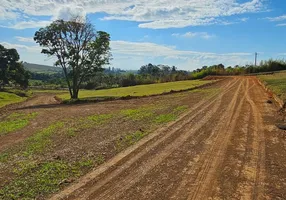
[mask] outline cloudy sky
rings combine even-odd
[[[68,19],[73,15],[80,15],[88,17],[98,30],[102,30],[111,34],[111,44],[113,56],[112,66],[124,69],[138,69],[141,65],[149,63],[175,65],[180,69],[191,70],[202,66],[222,63],[226,65],[247,64],[253,63],[255,51],[259,53],[259,59],[279,59],[286,58],[286,0],[280,0],[1,0],[0,15],[0,43],[8,48],[16,48],[20,54],[21,60],[33,63],[52,65],[54,60],[40,54],[41,50],[33,40],[34,33],[41,27],[45,26],[57,19]]]

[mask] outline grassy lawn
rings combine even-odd
[[[257,77],[262,80],[267,86],[268,87],[278,96],[285,102],[286,100],[286,72],[284,71],[285,72],[270,74],[272,75],[261,75]]]
[[[30,92],[34,94],[39,93],[52,93],[56,94],[63,93],[68,93],[68,90],[59,90],[53,89],[55,90],[49,89],[33,89],[29,90],[32,91]]]
[[[137,96],[146,96],[159,94],[166,93],[170,92],[171,90],[176,91],[185,90],[189,89],[212,82],[213,81],[193,80],[189,80],[187,81],[183,81],[173,82],[154,84],[146,85],[142,85],[127,87],[116,88],[101,90],[80,90],[79,94],[79,98],[83,98],[104,97],[116,97]],[[68,93],[57,95],[62,99],[66,100],[70,98]]]
[[[27,98],[25,97],[21,97],[13,93],[4,92],[0,92],[0,108],[5,106],[6,105],[14,103],[17,103],[25,100]]]

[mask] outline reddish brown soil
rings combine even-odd
[[[262,87],[258,84],[255,77],[234,77],[213,85],[211,88],[221,88],[220,92],[215,94],[208,100],[197,96],[189,99],[190,110],[181,116],[178,120],[174,121],[150,134],[131,147],[118,154],[51,198],[52,199],[121,199],[203,199],[286,199],[286,132],[276,128],[275,124],[278,118],[277,112],[278,108],[273,104],[266,103],[269,97]],[[39,112],[38,118],[31,122],[32,125],[17,133],[13,133],[0,138],[0,151],[21,141],[38,130],[52,122],[68,117],[81,116],[98,113],[106,113],[126,108],[131,108],[173,97],[167,95],[163,97],[155,97],[140,99],[126,100],[80,105],[58,105],[52,96],[38,97],[32,101],[28,101],[7,111],[8,114],[16,109],[28,112]]]
[[[191,199],[286,199],[286,193],[285,189],[286,183],[286,146],[285,131],[279,130],[274,125],[275,120],[274,116],[277,108],[273,105],[266,103],[268,96],[254,77],[240,77],[224,83],[223,90],[208,101],[199,101],[185,114],[176,121],[160,129],[149,135],[136,144],[127,149],[82,178],[77,182],[51,198],[54,199]]]

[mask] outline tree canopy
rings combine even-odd
[[[95,31],[94,26],[90,23],[78,18],[74,18],[72,21],[56,20],[46,27],[41,29],[35,33],[34,40],[43,48],[42,53],[47,55],[56,57],[55,65],[62,67],[70,93],[71,99],[77,99],[81,83],[94,75],[96,72],[101,71],[103,66],[109,64],[111,56],[110,47],[110,35],[103,31]]]
[[[24,69],[23,64],[19,61],[20,57],[16,49],[8,49],[4,47],[4,46],[0,44],[0,88],[2,88],[6,85],[10,83],[18,84],[19,85],[25,89],[28,85],[28,80],[30,76],[29,72]]]

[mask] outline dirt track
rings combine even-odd
[[[160,129],[144,138],[135,145],[127,149],[82,178],[77,182],[50,199],[191,199],[274,199],[284,199],[284,193],[276,194],[280,190],[275,184],[283,188],[283,181],[281,177],[285,177],[285,170],[275,171],[275,167],[265,165],[278,160],[271,161],[272,156],[283,152],[270,144],[266,154],[267,143],[274,139],[274,134],[284,134],[273,126],[274,106],[266,103],[267,95],[255,78],[235,78],[229,81],[225,81],[222,92],[213,96],[209,101],[201,100],[176,121]],[[281,163],[286,158],[280,155]],[[284,173],[280,177],[274,173]],[[273,134],[265,139],[266,134]]]

